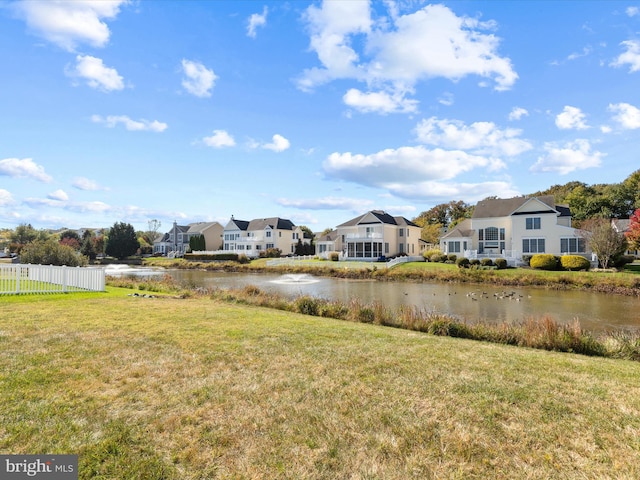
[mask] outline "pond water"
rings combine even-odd
[[[412,305],[433,312],[451,315],[470,322],[481,320],[492,322],[522,322],[531,317],[538,318],[548,315],[561,323],[570,323],[577,319],[583,328],[594,331],[629,329],[640,329],[640,298],[576,291],[559,291],[532,287],[518,288],[482,285],[433,283],[384,282],[373,280],[359,280],[319,277],[303,274],[288,274],[284,275],[217,272],[186,270],[168,270],[169,274],[178,281],[195,286],[227,288],[241,288],[248,285],[253,285],[265,291],[271,291],[289,296],[310,295],[322,298],[347,302],[355,297],[364,303],[379,302],[390,307]]]

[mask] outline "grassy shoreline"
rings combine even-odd
[[[440,336],[446,336],[507,345],[601,357],[640,361],[640,331],[628,331],[624,330],[603,332],[596,334],[582,328],[578,320],[568,324],[561,324],[548,315],[541,318],[530,317],[519,323],[466,322],[449,315],[436,313],[414,306],[388,307],[380,303],[367,304],[354,297],[347,303],[305,295],[290,297],[263,291],[258,287],[250,285],[243,288],[208,288],[187,286],[175,281],[169,276],[144,279],[131,277],[109,279],[109,285],[149,292],[169,292],[184,298],[196,297],[236,304],[263,307],[325,318],[377,325],[414,331]]]
[[[108,293],[3,298],[0,325],[0,450],[6,453],[77,453],[80,457],[80,479],[190,479],[294,478],[298,479],[563,478],[638,478],[640,449],[640,364],[469,341],[224,302],[206,297],[132,297],[131,290],[108,287]]]

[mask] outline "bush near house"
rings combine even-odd
[[[429,261],[434,263],[438,263],[442,262],[446,260],[446,256],[445,256],[440,253],[434,253],[429,257]]]
[[[337,252],[331,252],[329,256],[329,260],[332,261],[336,262],[339,261],[339,253]]]
[[[423,257],[428,261],[432,261],[431,258],[434,255],[442,255],[442,252],[438,249],[428,249],[430,250],[426,250],[423,254]]]
[[[480,262],[481,266],[485,267],[492,266],[494,265],[493,260],[490,258],[482,258]]]
[[[530,262],[530,266],[535,269],[548,270],[558,270],[559,261],[558,257],[551,254],[537,254],[532,256]]]
[[[508,263],[506,259],[502,258],[497,258],[494,262],[495,266],[499,269],[505,269],[508,267]]]
[[[461,257],[456,259],[456,262],[455,262],[459,269],[460,268],[469,268],[470,262],[470,260],[464,257]]]
[[[589,260],[581,256],[577,255],[564,255],[560,257],[560,264],[562,269],[572,271],[589,270],[590,266],[591,266]]]

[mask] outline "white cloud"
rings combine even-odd
[[[376,86],[379,91],[390,92],[390,98],[402,98],[406,92],[412,92],[416,83],[430,78],[441,77],[456,81],[469,75],[476,75],[482,78],[495,80],[495,90],[507,90],[514,84],[518,76],[513,69],[510,60],[497,54],[499,39],[492,33],[483,33],[495,29],[495,24],[457,16],[448,8],[442,5],[429,5],[418,11],[407,15],[392,15],[374,27],[369,2],[347,2],[325,1],[320,8],[312,6],[307,9],[306,18],[310,32],[310,47],[317,55],[321,66],[305,70],[298,80],[297,87],[306,91],[336,79],[350,79],[367,83],[369,87]],[[362,96],[357,98],[368,105],[375,99]],[[389,107],[367,109],[385,114]],[[363,45],[359,50],[353,45]]]
[[[626,15],[630,17],[632,17],[636,16],[640,13],[640,9],[639,8],[634,6],[629,6],[625,11]]]
[[[564,175],[568,174],[577,170],[583,170],[600,166],[602,157],[606,155],[597,151],[591,151],[591,146],[588,140],[584,139],[576,139],[575,141],[566,143],[564,146],[560,146],[555,143],[550,142],[545,144],[546,155],[539,157],[537,161],[529,170],[533,172],[552,172]]]
[[[503,181],[493,181],[474,183],[442,182],[435,181],[426,181],[410,184],[390,184],[385,187],[397,197],[419,200],[423,200],[436,203],[448,202],[453,198],[463,199],[469,203],[475,203],[490,196],[496,196],[502,198],[510,198],[520,195],[520,192],[513,188],[510,183]]]
[[[234,139],[229,133],[224,130],[214,130],[212,136],[206,137],[203,138],[203,142],[208,146],[216,148],[229,147],[237,145]]]
[[[59,189],[46,196],[50,199],[61,202],[65,202],[69,200],[67,193],[60,189]]]
[[[262,14],[252,14],[249,18],[247,28],[247,35],[252,38],[256,38],[256,29],[259,27],[265,27],[266,23],[268,8],[265,6]]]
[[[289,140],[279,134],[275,134],[272,138],[272,143],[262,144],[262,148],[274,151],[275,152],[281,152],[287,150],[290,146]]]
[[[90,87],[107,92],[124,89],[123,77],[119,75],[116,69],[104,66],[102,59],[87,55],[78,55],[76,58],[76,65],[73,67],[67,66],[65,73],[70,77],[84,79]]]
[[[404,98],[404,94],[399,92],[390,93],[382,91],[364,93],[357,89],[352,88],[342,97],[345,104],[361,112],[367,113],[370,112],[377,112],[382,114],[395,113],[409,113],[417,111],[417,101]]]
[[[504,168],[504,163],[497,159],[474,155],[458,150],[428,149],[423,146],[415,147],[401,147],[397,149],[388,149],[369,155],[346,153],[332,153],[323,163],[324,170],[328,176],[367,186],[381,188],[389,188],[389,185],[410,185],[421,182],[449,180],[463,173],[479,168],[494,171]]]
[[[636,129],[640,128],[640,109],[628,103],[620,103],[616,104],[611,104],[608,106],[608,110],[614,113],[613,120],[617,122],[625,129]]]
[[[109,39],[110,31],[103,19],[112,20],[118,15],[121,5],[128,3],[128,0],[104,0],[60,1],[47,0],[49,1],[25,1],[15,2],[11,5],[26,22],[30,30],[49,41],[69,51],[74,51],[78,44],[85,43],[93,47],[104,47]]]
[[[514,120],[519,120],[523,117],[529,115],[529,113],[526,109],[519,107],[514,107],[510,113],[509,114],[508,119],[513,121]]]
[[[452,106],[454,103],[454,96],[453,94],[449,92],[444,92],[438,99],[438,103],[439,103],[446,106]]]
[[[9,191],[2,189],[0,189],[0,207],[3,207],[11,205],[15,203],[15,202],[12,195]]]
[[[555,121],[556,126],[561,129],[571,129],[582,130],[590,128],[585,122],[586,115],[579,108],[570,106],[565,106],[562,113],[558,114]]]
[[[291,199],[281,198],[276,200],[279,205],[287,207],[292,207],[311,210],[349,210],[360,211],[370,209],[374,203],[371,200],[350,198],[346,197],[334,197],[330,196],[321,198],[309,199]]]
[[[518,155],[533,148],[528,141],[518,138],[523,131],[511,128],[501,130],[493,122],[475,122],[468,126],[461,121],[444,119],[439,119],[432,117],[418,123],[415,132],[418,140],[422,143],[447,148],[469,151],[478,154],[489,154],[513,156]]]
[[[202,64],[198,62],[182,59],[182,66],[183,72],[186,78],[183,78],[182,85],[188,92],[198,97],[211,97],[211,90],[214,86],[217,78],[213,70],[208,69]]]
[[[616,67],[621,67],[628,64],[630,73],[640,70],[640,41],[636,40],[621,41],[622,46],[626,47],[626,51],[618,56],[610,65]]]
[[[15,158],[8,158],[6,159],[0,160],[0,176],[7,176],[15,178],[29,178],[48,183],[52,181],[52,177],[46,173],[44,167],[37,164],[30,158],[21,159]]]
[[[144,119],[138,120],[131,120],[127,115],[100,117],[100,115],[92,115],[91,120],[96,123],[102,123],[111,128],[115,127],[118,124],[123,124],[128,131],[142,131],[163,132],[168,126],[167,124],[156,120],[150,121]]]
[[[76,177],[71,185],[78,190],[88,191],[107,190],[107,188],[101,186],[96,182],[87,178],[83,177]]]

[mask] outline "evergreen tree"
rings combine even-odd
[[[121,222],[116,222],[110,230],[106,245],[105,252],[108,255],[121,260],[128,256],[135,254],[140,246],[134,229],[132,225]]]

